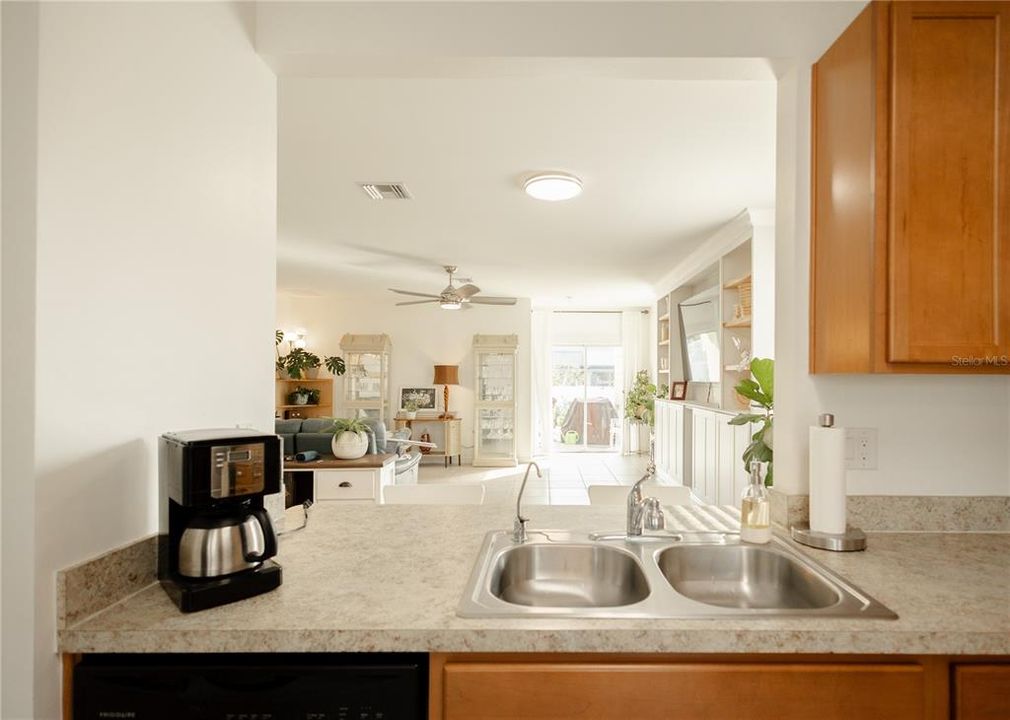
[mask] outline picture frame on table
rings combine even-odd
[[[686,400],[687,392],[688,382],[684,381],[676,381],[671,384],[670,397],[671,400],[679,400],[681,401]]]
[[[437,395],[435,386],[428,387],[404,387],[400,389],[399,402],[399,410],[406,411],[406,403],[412,401],[416,404],[416,408],[419,413],[432,412],[437,411]]]

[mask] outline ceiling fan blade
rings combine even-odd
[[[478,296],[469,298],[469,302],[475,304],[511,306],[517,304],[517,298],[511,297],[502,297]]]
[[[389,288],[390,291],[400,294],[405,295],[437,299],[441,296],[432,294],[415,292],[392,288]]]
[[[480,292],[480,288],[475,285],[467,283],[455,289],[459,296],[465,299],[470,298]]]
[[[402,306],[415,305],[422,304],[435,303],[440,302],[436,297],[436,299],[427,300],[409,301],[396,303],[396,306]]]

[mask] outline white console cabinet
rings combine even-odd
[[[657,472],[662,483],[690,486],[698,499],[708,503],[723,505],[738,505],[740,496],[748,480],[748,475],[743,466],[742,455],[750,441],[753,425],[735,426],[728,423],[737,414],[675,401],[658,400],[656,404],[655,439],[655,456]]]

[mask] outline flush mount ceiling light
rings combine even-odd
[[[571,199],[582,193],[582,181],[576,176],[560,172],[550,172],[548,173],[539,173],[527,179],[523,185],[524,191],[533,198],[546,201],[561,201]]]

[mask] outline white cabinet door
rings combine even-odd
[[[735,427],[728,424],[730,417],[723,415],[718,416],[717,483],[716,503],[720,505],[734,505],[736,500],[734,492],[735,468]]]
[[[655,404],[654,441],[654,461],[657,472],[662,478],[666,475],[665,439],[669,431],[665,403],[657,400]]]
[[[743,464],[742,456],[746,448],[750,443],[752,434],[758,426],[749,425],[734,426],[734,496],[738,502],[749,480],[749,476]]]
[[[670,480],[675,484],[684,484],[685,467],[684,462],[684,442],[685,438],[684,417],[684,406],[679,404],[670,404],[669,409],[669,423],[671,430],[668,451]]]
[[[711,411],[692,408],[692,486],[696,494],[706,502],[715,503],[717,495],[718,439],[717,414]]]

